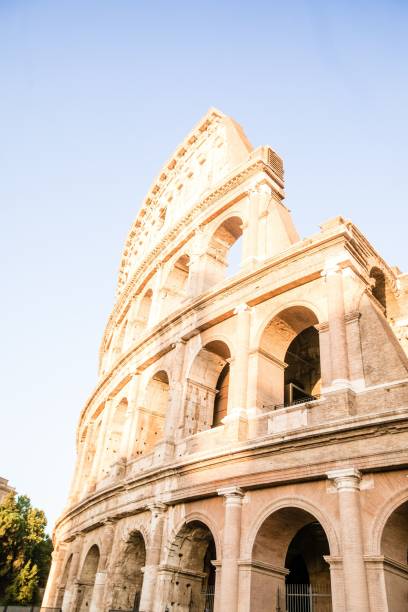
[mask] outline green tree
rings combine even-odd
[[[52,544],[50,538],[45,532],[47,522],[43,511],[32,507],[30,500],[27,496],[16,496],[10,492],[0,504],[0,603],[7,604],[13,603],[26,604],[36,603],[38,598],[38,589],[45,586],[51,561]]]

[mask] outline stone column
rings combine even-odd
[[[332,471],[327,474],[328,478],[333,481],[337,490],[340,516],[341,540],[341,547],[342,551],[345,599],[345,609],[349,612],[370,612],[369,604],[366,571],[364,559],[364,550],[360,503],[360,486],[361,474],[354,468],[345,468]]]
[[[251,267],[256,264],[259,246],[258,242],[259,216],[259,212],[261,192],[260,185],[254,188],[249,190],[247,196],[248,207],[247,208],[247,218],[243,224],[244,233],[243,236],[243,256],[242,267]]]
[[[64,595],[61,608],[63,612],[70,612],[75,609],[76,600],[78,595],[80,564],[84,534],[80,533],[76,535],[76,536],[72,546],[72,559]]]
[[[361,340],[360,331],[360,324],[359,322],[361,315],[359,311],[350,311],[345,316],[348,352],[349,362],[350,380],[354,390],[362,390],[365,386],[364,368],[363,365]]]
[[[80,491],[79,490],[81,482],[83,483],[85,479],[84,476],[84,470],[91,444],[94,431],[94,424],[89,422],[85,439],[79,446],[77,460],[68,503],[70,505],[76,502],[79,496]]]
[[[52,553],[52,561],[46,587],[43,598],[42,607],[52,608],[56,606],[57,597],[64,569],[64,561],[69,559],[66,555],[66,545],[63,543],[58,543]]]
[[[167,443],[174,444],[175,438],[175,434],[180,417],[183,388],[183,374],[185,350],[186,342],[180,338],[173,346],[172,359],[172,369],[170,383],[170,393],[168,409],[165,422],[164,438]]]
[[[153,327],[159,321],[161,316],[163,296],[162,287],[163,265],[162,263],[159,263],[155,269],[154,285],[152,291],[152,301],[148,319],[147,323],[147,327]]]
[[[103,533],[103,544],[97,572],[95,577],[95,581],[90,606],[90,612],[100,612],[104,609],[105,603],[105,590],[108,571],[109,559],[113,545],[116,526],[116,521],[108,519],[106,522]]]
[[[194,237],[192,241],[192,248],[190,256],[189,273],[187,293],[191,298],[199,294],[203,289],[205,281],[203,271],[203,262],[202,260],[207,248],[207,235],[205,231],[201,226],[195,230]]]
[[[223,612],[220,608],[220,599],[221,577],[222,577],[221,570],[221,562],[218,560],[212,560],[211,562],[215,569],[215,581],[214,604],[214,608],[213,612]]]
[[[333,612],[343,612],[346,610],[344,600],[345,593],[344,592],[344,586],[342,562],[342,557],[334,557],[326,554],[323,559],[330,565],[330,581],[332,600],[332,606]]]
[[[327,322],[323,322],[315,326],[319,334],[320,366],[321,364],[321,380],[322,392],[329,388],[330,388],[332,379],[331,364],[330,339],[329,330],[329,326]]]
[[[332,386],[337,387],[349,386],[348,352],[347,347],[345,319],[344,299],[343,288],[342,271],[336,264],[323,271],[322,275],[325,276],[327,289],[328,317],[330,345],[331,365]]]
[[[166,505],[160,502],[156,502],[150,506],[151,518],[149,540],[146,549],[146,562],[144,570],[144,575],[141,595],[140,608],[140,612],[152,612],[155,601],[155,592],[158,570],[161,556],[162,542],[165,518]]]
[[[249,350],[251,315],[251,308],[244,303],[237,306],[234,311],[236,315],[236,327],[235,331],[236,345],[236,352],[234,362],[234,376],[235,386],[232,404],[229,405],[229,412],[237,412],[246,411],[247,403],[248,372]]]
[[[240,554],[241,521],[242,507],[242,500],[244,496],[244,492],[239,487],[231,486],[218,490],[218,495],[225,496],[225,507],[223,535],[222,573],[219,609],[222,611],[237,612],[238,601],[239,571],[238,562]]]

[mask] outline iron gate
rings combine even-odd
[[[322,585],[296,584],[286,584],[286,606],[287,612],[332,612],[332,602],[330,586]]]

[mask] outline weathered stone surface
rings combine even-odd
[[[390,268],[351,222],[338,217],[321,225],[321,232],[300,241],[284,202],[283,161],[267,146],[253,150],[237,124],[212,108],[161,170],[128,235],[121,263],[116,302],[101,342],[99,382],[80,415],[77,436],[77,463],[68,504],[54,531],[57,548],[43,605],[70,611],[121,609],[234,612],[284,611],[294,582],[309,590],[302,603],[312,596],[314,612],[404,612],[408,595],[407,535],[408,527],[408,343],[408,278],[397,269]],[[239,240],[243,241],[239,271],[228,277],[229,250]]]

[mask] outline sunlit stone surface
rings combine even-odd
[[[158,175],[128,235],[121,260],[116,302],[104,332],[100,353],[100,375],[95,390],[80,415],[77,434],[77,462],[67,508],[55,527],[55,552],[43,606],[67,611],[139,610],[145,612],[265,612],[269,611],[402,612],[408,610],[408,372],[408,277],[386,263],[353,224],[339,216],[321,225],[320,232],[301,241],[284,204],[283,160],[267,145],[254,150],[235,121],[212,108],[180,145]],[[313,194],[305,194],[301,207],[313,203]]]

